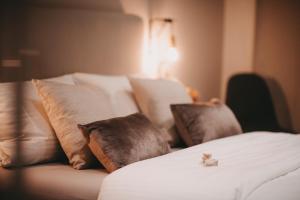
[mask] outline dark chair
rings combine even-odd
[[[263,131],[286,132],[292,132],[285,129],[281,128],[278,122],[276,115],[272,98],[270,91],[266,82],[263,78],[258,75],[254,74],[238,74],[231,77],[228,83],[227,88],[226,104],[230,107],[236,116],[241,125],[244,132],[257,131]]]

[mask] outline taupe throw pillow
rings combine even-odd
[[[217,101],[210,101],[210,102],[194,104],[179,104],[171,105],[171,110],[173,114],[175,120],[176,126],[180,135],[186,144],[190,146],[198,144],[212,140],[242,133],[242,130],[240,125],[233,113],[226,105]]]
[[[122,167],[134,162],[162,155],[170,152],[170,148],[168,143],[162,135],[159,128],[154,125],[142,114],[138,113],[127,116],[94,122],[84,125],[78,125],[79,128],[88,139],[88,144],[92,152],[110,173],[111,172]]]

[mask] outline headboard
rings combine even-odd
[[[21,52],[25,55],[27,65],[26,79],[35,78],[45,78],[78,71],[91,73],[114,74],[130,74],[139,72],[142,58],[143,32],[143,27],[142,20],[135,16],[127,15],[120,13],[106,12],[94,10],[65,9],[57,8],[45,8],[33,7],[28,10],[28,14],[26,28],[27,33],[25,42],[21,48]]]

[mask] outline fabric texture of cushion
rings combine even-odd
[[[92,121],[108,119],[114,117],[107,96],[92,89],[87,87],[70,85],[38,80],[34,80],[33,82],[38,91],[38,92],[42,99],[43,105],[45,109],[59,141],[71,164],[76,169],[84,169],[89,167],[93,164],[95,159],[88,147],[87,142],[85,138],[77,127],[77,123],[88,123]]]
[[[163,128],[168,131],[168,135],[170,142],[171,146],[176,146],[179,141],[179,137],[175,130],[174,121],[170,108],[170,104],[188,103],[192,103],[192,99],[187,93],[184,86],[180,83],[175,81],[160,79],[151,79],[131,78],[130,81],[137,101],[143,113],[155,124],[161,128]]]
[[[23,125],[21,134],[17,137],[14,134],[16,123],[14,115],[16,110],[15,101],[15,92],[14,94],[15,83],[0,83],[0,123],[1,121],[0,130],[0,166],[7,167],[11,167],[16,166],[16,142],[19,141],[22,148],[22,159],[20,165],[28,165],[57,160],[60,154],[60,147],[54,132],[50,124],[43,108],[41,100],[31,82],[23,82],[23,100],[21,120]],[[67,84],[74,84],[71,75],[62,76],[53,78],[47,80],[54,82],[59,82]]]
[[[242,133],[241,126],[232,112],[225,104],[221,103],[217,100],[211,100],[213,101],[194,104],[179,104],[171,105],[171,109],[174,116],[177,128],[180,135],[187,145],[190,146],[216,139],[238,134]]]
[[[116,170],[131,163],[162,155],[170,152],[170,147],[168,143],[161,134],[160,129],[153,124],[141,113],[137,113],[124,117],[115,118],[108,120],[98,121],[85,125],[78,125],[79,128],[88,139],[89,137],[89,146],[92,152],[109,172]]]
[[[115,76],[101,75],[82,73],[76,73],[72,76],[76,85],[80,85],[88,87],[93,87],[96,89],[100,90],[100,92],[106,94],[110,101],[115,116],[119,117],[124,116],[135,113],[139,111],[138,107],[133,96],[133,92],[130,84],[126,76]]]

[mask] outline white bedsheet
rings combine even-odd
[[[251,194],[247,200],[299,200],[300,198],[300,168],[297,169],[297,170],[275,179],[263,185],[256,190]]]
[[[270,189],[263,189],[267,184],[276,188],[281,187],[292,187],[291,191],[300,189],[299,181],[294,184],[281,184],[273,181],[298,171],[300,167],[300,135],[295,135],[280,133],[254,132],[217,140],[202,144],[166,155],[132,164],[114,172],[105,178],[101,188],[101,192],[98,198],[100,200],[180,200],[251,200],[256,199],[254,195],[258,195],[265,200],[270,200],[261,195],[261,192],[270,192]],[[204,167],[201,162],[202,153],[207,152],[212,153],[215,158],[219,160],[219,166],[215,167]],[[294,178],[288,178],[289,181]]]

